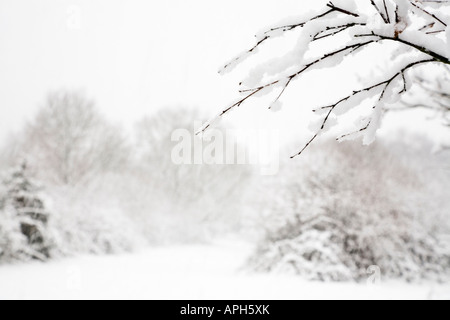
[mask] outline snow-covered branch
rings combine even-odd
[[[376,104],[358,132],[342,135],[338,140],[364,136],[364,143],[369,144],[373,141],[380,126],[384,110],[397,103],[409,89],[408,71],[425,64],[431,63],[445,66],[450,65],[449,26],[450,20],[449,1],[401,0],[368,0],[364,1],[346,0],[337,0],[327,4],[322,12],[298,19],[298,22],[281,24],[258,35],[256,45],[234,59],[223,67],[220,73],[225,74],[256,53],[269,40],[295,30],[301,29],[299,40],[294,50],[283,57],[271,60],[250,71],[249,77],[240,83],[242,98],[222,111],[217,117],[221,117],[250,99],[275,90],[274,101],[269,108],[280,104],[280,100],[290,85],[302,75],[317,68],[330,68],[339,65],[345,58],[356,54],[368,48],[375,43],[383,45],[395,42],[403,51],[400,61],[394,61],[392,67],[384,73],[384,78],[362,89],[358,89],[332,104],[315,110],[326,112],[323,120],[312,138],[296,156],[301,154],[320,134],[333,126],[329,123],[330,117],[336,118],[353,109],[369,98],[376,98]],[[323,41],[332,38],[336,38],[322,53],[318,53],[310,48],[312,43]],[[199,133],[208,129],[214,120],[200,129]]]
[[[403,100],[403,104],[398,110],[414,108],[421,108],[429,110],[435,113],[439,118],[443,120],[443,125],[450,127],[450,78],[441,76],[435,80],[431,80],[423,76],[417,76],[415,79],[418,85],[420,96],[414,95]]]
[[[389,87],[396,78],[400,77],[404,83],[401,91],[398,92],[399,95],[407,90],[405,76],[404,76],[406,71],[418,65],[432,62],[436,61],[433,59],[426,60],[422,60],[414,62],[409,64],[403,68],[392,77],[384,81],[378,83],[366,88],[355,91],[350,95],[346,97],[341,99],[335,103],[331,105],[320,108],[319,110],[329,110],[326,115],[319,130],[300,152],[291,157],[293,158],[302,154],[306,149],[319,135],[320,131],[324,130],[327,123],[331,115],[336,108],[341,105],[349,101],[353,98],[357,96],[361,95],[364,100],[368,97],[363,94],[376,94],[379,92],[375,90],[382,87],[381,93],[379,94],[378,103],[382,102]],[[336,140],[341,140],[363,132],[369,129],[373,121],[369,119],[367,124],[356,132],[348,134],[343,135]],[[377,108],[377,104],[373,107],[375,111]],[[378,108],[378,112],[382,112],[382,109]],[[318,112],[315,109],[314,112]]]

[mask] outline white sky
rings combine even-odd
[[[48,91],[63,88],[84,89],[111,119],[128,125],[162,107],[178,105],[204,108],[212,116],[236,97],[236,84],[241,74],[225,78],[218,75],[217,71],[222,64],[243,50],[254,44],[253,35],[261,29],[284,18],[301,14],[313,7],[320,7],[327,1],[297,0],[230,0],[226,1],[200,0],[170,0],[160,1],[138,0],[0,0],[0,138],[12,130],[17,130],[26,119],[30,119]],[[269,118],[275,124],[286,124],[285,119],[295,119],[286,127],[292,135],[296,129],[305,128],[307,121],[301,112],[294,117],[292,112],[279,115],[259,114],[265,124]],[[313,101],[316,94],[324,96],[324,90],[311,85],[303,87],[303,91],[292,92],[291,107],[297,109],[302,106],[297,101]],[[256,107],[249,106],[238,111],[230,117],[240,117],[246,122]],[[70,24],[74,9],[79,8],[81,16],[80,29],[73,29]],[[329,75],[326,80],[342,80],[342,74],[337,73]],[[309,110],[316,105],[309,105],[304,110]],[[319,74],[315,79],[321,81]]]
[[[173,0],[159,1],[137,0],[87,0],[83,1],[49,0],[0,0],[0,133],[18,127],[24,116],[30,115],[48,91],[60,88],[84,88],[113,119],[131,121],[160,107],[171,105],[210,105],[218,110],[223,106],[216,101],[231,100],[232,89],[227,92],[227,83],[216,73],[222,64],[253,42],[253,35],[264,26],[294,12],[302,12],[302,1],[294,0],[269,1],[253,0],[220,2],[208,0]],[[75,30],[69,28],[72,6],[78,6],[81,11],[81,29]]]

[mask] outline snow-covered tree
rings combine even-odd
[[[0,263],[14,261],[14,260],[21,261],[29,259],[27,239],[21,232],[20,223],[14,211],[9,207],[7,208],[0,204]]]
[[[16,142],[19,146],[11,156],[11,162],[16,162],[18,157],[27,159],[30,167],[40,179],[46,182],[67,185],[73,185],[89,182],[100,174],[121,168],[129,153],[121,130],[107,122],[99,112],[94,103],[81,92],[77,91],[60,91],[49,93],[44,104],[39,110],[36,116],[25,128],[24,133],[20,140]]]
[[[3,245],[10,251],[8,256],[26,256],[33,259],[46,260],[50,257],[50,252],[52,245],[48,229],[49,214],[46,209],[43,201],[39,195],[39,188],[28,178],[26,164],[24,163],[12,172],[5,182],[6,193],[3,198],[2,203],[2,228],[11,242],[7,244],[5,238]],[[4,252],[8,252],[5,248]]]
[[[265,272],[292,273],[313,280],[331,281],[367,280],[367,268],[375,265],[380,268],[383,278],[399,278],[410,280],[431,279],[441,281],[447,280],[450,275],[450,243],[444,238],[449,231],[447,222],[450,205],[445,191],[448,187],[448,174],[442,171],[439,175],[446,175],[438,185],[434,186],[436,180],[428,179],[427,174],[436,174],[429,167],[435,160],[427,149],[422,156],[413,157],[417,150],[408,153],[411,147],[401,143],[383,146],[376,144],[365,153],[358,152],[354,143],[347,142],[339,146],[334,144],[316,145],[295,166],[289,165],[267,185],[262,186],[262,193],[272,195],[263,205],[261,222],[267,230],[265,237],[249,264],[255,270]],[[425,172],[412,170],[417,165]],[[448,162],[448,156],[441,161]]]
[[[287,21],[258,34],[256,45],[225,65],[220,72],[224,74],[231,71],[242,62],[264,48],[270,40],[296,32],[299,32],[298,40],[291,52],[265,62],[251,70],[248,77],[240,83],[242,97],[219,114],[219,118],[251,99],[263,95],[273,94],[273,101],[269,109],[279,109],[283,95],[296,80],[306,73],[314,70],[339,66],[346,57],[354,56],[378,44],[386,49],[380,54],[389,60],[388,67],[383,69],[381,75],[367,79],[368,83],[342,95],[339,99],[325,106],[319,106],[314,110],[321,118],[311,139],[294,157],[301,154],[313,141],[323,133],[336,125],[341,117],[364,102],[369,100],[367,113],[360,114],[354,130],[339,136],[338,140],[352,139],[362,136],[365,144],[372,143],[381,124],[384,111],[397,104],[412,84],[410,71],[432,64],[446,66],[450,64],[450,10],[449,1],[421,0],[337,0],[327,3],[322,11]],[[202,127],[199,132],[207,130],[215,120]]]
[[[150,221],[150,228],[153,232],[146,232],[151,236],[155,236],[155,230],[163,230],[162,238],[166,238],[172,241],[186,240],[197,240],[209,237],[212,233],[225,232],[238,227],[240,223],[239,216],[243,197],[246,192],[246,186],[251,174],[250,169],[244,165],[230,165],[198,163],[194,165],[195,149],[200,150],[200,158],[214,141],[204,141],[195,135],[195,121],[203,121],[199,111],[183,109],[170,108],[161,111],[150,117],[144,119],[137,124],[136,129],[139,154],[137,175],[139,180],[136,184],[138,188],[133,191],[133,197],[141,198],[128,201],[133,204],[144,205],[142,199],[146,199],[149,203],[143,208],[129,209],[135,213],[144,212],[141,221]],[[192,163],[175,163],[172,157],[172,152],[179,141],[172,141],[172,133],[181,129],[188,134],[185,141],[191,142],[184,152],[191,154]],[[228,137],[224,137],[221,143],[225,144]]]

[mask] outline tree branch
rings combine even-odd
[[[338,141],[339,141],[353,135],[358,134],[367,130],[369,127],[371,123],[371,121],[369,121],[367,125],[355,132],[349,133],[341,136],[336,139]]]
[[[319,133],[316,133],[312,138],[304,147],[300,152],[295,155],[294,155],[289,158],[293,159],[296,158],[296,157],[301,155],[316,139],[318,137]]]
[[[386,15],[387,23],[389,24],[391,23],[389,14],[386,2],[386,0],[383,0],[384,7]]]
[[[263,33],[265,36],[257,42],[255,46],[248,50],[242,55],[237,57],[223,67],[222,70],[226,70],[232,65],[238,62],[246,54],[250,54],[252,53],[265,42],[272,37],[271,33],[281,30],[284,32],[293,30],[299,28],[303,27],[310,22],[317,20],[326,16],[332,13],[337,12],[341,13],[355,17],[359,17],[359,15],[357,14],[336,6],[331,2],[327,4],[328,10],[306,21],[295,24],[289,25],[273,28]]]
[[[426,60],[420,60],[409,64],[396,73],[392,77],[388,79],[373,85],[357,91],[355,91],[350,95],[346,97],[341,99],[337,102],[331,105],[326,106],[319,109],[314,110],[314,112],[321,110],[330,109],[323,121],[322,125],[320,129],[314,136],[311,140],[300,152],[290,158],[294,158],[302,154],[308,147],[317,137],[321,131],[325,128],[331,114],[339,105],[357,95],[361,94],[361,93],[370,91],[384,85],[385,86],[380,95],[378,102],[382,101],[387,90],[390,85],[397,77],[402,76],[404,80],[404,73],[408,70],[418,65],[427,63],[436,62],[436,59],[430,59]],[[370,125],[371,121],[369,121],[368,125],[356,132],[357,133],[367,130]],[[338,140],[349,136],[355,134],[355,133],[351,133],[340,137]]]
[[[316,41],[328,37],[336,35],[353,27],[358,26],[365,26],[368,24],[364,23],[358,23],[354,22],[356,23],[350,23],[345,25],[341,25],[332,27],[327,27],[326,29],[319,32],[313,37],[313,41]],[[323,34],[327,32],[332,30],[336,30],[332,32],[325,34]]]
[[[331,2],[327,4],[327,6],[334,10],[345,14],[348,15],[355,17],[359,17],[359,15],[357,14],[344,9],[336,6]]]
[[[433,18],[444,26],[447,27],[447,24],[444,22],[434,14],[433,14],[424,8],[421,7],[416,3],[412,1],[410,1],[411,5],[415,7],[423,12],[429,16]]]
[[[364,41],[354,39],[340,48],[330,52],[326,51],[322,56],[304,62],[298,70],[288,75],[283,75],[287,68],[270,75],[277,79],[270,82],[261,84],[257,87],[240,90],[244,97],[221,112],[217,117],[221,117],[235,108],[240,106],[252,97],[266,89],[276,87],[281,89],[274,102],[278,102],[295,79],[321,62],[335,57],[342,58],[358,50],[364,49],[372,43],[379,43],[383,41],[393,41],[406,46],[426,55],[425,59],[418,60],[408,64],[395,72],[392,76],[380,82],[356,91],[332,104],[312,111],[323,110],[327,111],[320,128],[306,144],[301,151],[291,158],[301,155],[325,129],[333,113],[337,107],[348,101],[350,103],[349,107],[353,107],[351,99],[367,91],[369,97],[379,99],[374,108],[384,106],[380,102],[392,105],[393,101],[387,101],[387,93],[401,95],[408,91],[406,72],[416,66],[428,63],[439,63],[445,67],[450,66],[449,58],[427,47],[426,41],[421,45],[417,39],[409,40],[404,39],[406,32],[402,33],[404,27],[399,25],[405,17],[400,16],[400,4],[393,0],[388,4],[386,0],[378,2],[370,0],[371,4],[387,26],[395,36],[386,36],[378,34],[373,30],[367,30],[368,23],[355,19],[348,18],[345,23],[340,22],[335,25],[327,20],[328,25],[322,30],[305,36],[305,40],[311,42],[338,35],[354,27],[364,27],[362,33],[354,36],[356,38],[369,38]],[[233,64],[237,63],[247,55],[252,53],[261,45],[268,40],[278,35],[278,31],[286,32],[300,28],[312,21],[321,19],[333,13],[344,14],[350,17],[359,18],[359,14],[334,5],[333,2],[329,2],[326,9],[320,14],[308,20],[295,24],[286,25],[270,29],[262,34],[255,46],[225,66],[223,70],[227,69]],[[435,28],[436,23],[440,23],[443,27],[447,27],[446,23],[435,14],[420,5],[429,2],[444,3],[440,0],[428,0],[416,1],[410,0],[404,5],[415,12],[419,10],[435,20],[419,30],[426,40],[437,34],[444,32],[443,28]],[[341,136],[338,140],[366,130],[375,122],[374,113],[366,126],[362,127],[359,131]],[[392,83],[397,80],[401,81],[402,88],[397,92],[393,92],[398,88],[392,88]],[[205,131],[210,125],[210,121],[199,133]],[[341,60],[333,61],[333,65],[339,64]],[[364,95],[357,98],[364,98]]]
[[[275,102],[279,100],[293,79],[297,77],[302,74],[313,66],[325,60],[347,51],[353,51],[372,43],[376,42],[375,40],[371,40],[366,42],[350,45],[330,53],[326,54],[320,58],[315,60],[312,62],[305,65],[302,69],[295,73],[290,75],[284,79],[286,83],[282,91],[278,96]],[[242,99],[222,111],[218,116],[219,118],[223,116],[229,112],[233,109],[240,106],[247,100],[256,94],[265,89],[273,86],[282,82],[283,79],[279,79],[272,82],[266,84],[259,87],[250,89],[242,90],[239,92],[244,93],[249,92],[249,94]],[[199,134],[205,131],[210,127],[210,122],[198,132],[196,133]]]
[[[356,37],[376,37],[382,40],[386,40],[398,42],[406,45],[415,49],[432,57],[437,61],[441,62],[445,64],[450,65],[450,60],[443,56],[424,47],[405,40],[401,39],[401,37],[390,37],[379,35],[373,32],[370,34],[362,34],[354,36]]]
[[[379,14],[385,23],[387,24],[389,23],[387,18],[383,15],[383,12],[379,9],[374,0],[370,0],[370,1],[372,5],[376,10]]]

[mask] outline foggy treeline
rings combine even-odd
[[[245,166],[193,165],[174,165],[171,158],[172,147],[171,136],[174,129],[185,128],[191,130],[194,122],[199,116],[195,111],[170,109],[162,111],[137,123],[132,133],[127,135],[123,129],[108,122],[91,100],[81,92],[58,91],[49,94],[34,118],[16,135],[10,138],[1,153],[1,169],[4,174],[4,181],[22,169],[23,175],[36,182],[36,191],[46,199],[46,208],[51,214],[47,228],[53,244],[55,255],[83,252],[98,253],[112,253],[132,249],[148,243],[203,241],[213,234],[238,228],[239,220],[237,213],[250,177],[250,171]],[[8,183],[4,183],[2,197],[8,198]],[[12,239],[2,239],[3,243],[9,243]],[[0,260],[6,259],[0,252]]]
[[[171,158],[173,130],[183,128],[193,130],[192,124],[202,116],[198,113],[187,109],[165,109],[138,122],[130,132],[107,121],[93,101],[81,92],[60,90],[49,94],[35,116],[19,132],[6,141],[0,154],[0,169],[2,173],[0,192],[0,263],[28,260],[43,260],[81,253],[108,254],[134,250],[145,246],[193,242],[206,242],[229,235],[238,235],[259,244],[247,267],[257,271],[289,272],[320,280],[345,280],[362,278],[369,266],[379,265],[389,277],[412,280],[423,278],[443,279],[450,271],[450,254],[448,241],[450,202],[448,191],[450,179],[449,153],[432,154],[432,143],[423,138],[401,133],[396,140],[378,142],[372,147],[362,147],[356,142],[317,144],[298,160],[282,159],[281,173],[267,178],[258,174],[258,170],[246,165],[175,165]]]

